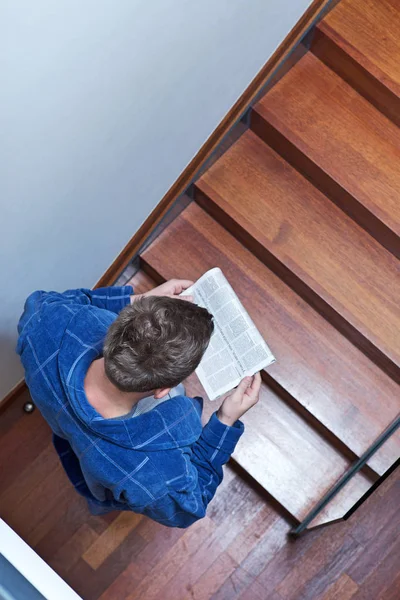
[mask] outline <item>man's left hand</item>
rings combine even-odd
[[[182,292],[194,284],[194,282],[190,280],[172,279],[149,291],[144,293],[131,296],[131,303],[137,299],[141,297],[154,296],[165,296],[173,298],[178,298],[189,301],[193,302],[193,296],[188,295],[186,296],[179,296]]]

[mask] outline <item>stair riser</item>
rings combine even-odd
[[[282,156],[285,160],[299,171],[348,215],[390,252],[400,259],[400,238],[362,204],[350,194],[292,143],[262,116],[254,109],[251,115],[251,129],[266,143]]]
[[[367,356],[388,374],[396,383],[400,383],[400,368],[357,329],[320,296],[317,290],[311,287],[297,274],[290,267],[285,264],[268,248],[257,240],[238,223],[225,211],[213,201],[212,197],[195,187],[195,200],[201,207],[234,236],[260,260],[334,326]]]
[[[311,50],[316,56],[352,86],[356,91],[362,95],[387,117],[400,127],[400,99],[390,90],[377,79],[341,48],[335,42],[330,36],[330,30],[328,25],[323,24],[316,28]]]

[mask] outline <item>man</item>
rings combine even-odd
[[[114,510],[129,510],[146,515],[167,526],[186,527],[205,516],[207,507],[223,477],[222,467],[228,460],[243,432],[243,424],[238,420],[258,399],[261,379],[259,374],[243,380],[236,390],[229,394],[204,428],[201,424],[202,399],[187,397],[181,382],[196,369],[207,347],[214,327],[212,317],[206,310],[178,296],[194,282],[183,280],[172,280],[146,293],[134,296],[132,286],[71,290],[61,293],[37,291],[29,296],[18,326],[19,336],[17,349],[25,369],[26,381],[33,400],[52,429],[54,444],[66,472],[78,492],[86,498],[93,515]]]

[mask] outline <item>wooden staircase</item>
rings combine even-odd
[[[400,305],[400,234],[400,4],[395,0],[342,0],[317,27],[311,48],[251,110],[250,126],[194,184],[194,199],[141,255],[141,270],[136,276],[138,293],[163,280],[175,277],[196,279],[211,267],[220,266],[277,357],[277,362],[264,373],[260,403],[245,415],[246,432],[233,458],[298,521],[302,521],[309,511],[400,413]],[[342,518],[400,455],[399,431],[384,444],[366,465],[310,524],[315,527]],[[198,393],[199,382],[189,379],[188,393]],[[216,410],[215,402],[206,411]]]

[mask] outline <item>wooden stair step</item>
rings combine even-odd
[[[300,522],[337,480],[337,475],[347,470],[349,463],[313,428],[283,401],[276,393],[263,383],[258,404],[242,417],[246,433],[232,456],[233,460],[238,464],[296,519]],[[320,514],[310,523],[309,528],[319,526],[342,518],[346,514],[371,486],[371,481],[361,472],[345,486],[337,497],[330,502]],[[192,376],[184,383],[189,396],[199,395],[204,398],[203,419],[204,425],[219,407],[221,399],[212,402],[208,401],[206,393],[196,376]],[[329,463],[333,466],[334,472],[330,472]],[[323,474],[318,471],[321,467]]]
[[[251,127],[260,137],[307,177],[386,248],[400,258],[400,129],[313,54],[309,52],[273,87],[256,106],[252,114]]]
[[[262,388],[261,401],[267,401],[267,406],[271,405],[273,416],[269,415],[264,409],[260,410],[259,404],[242,418],[246,426],[246,432],[252,436],[252,431],[256,432],[263,445],[259,445],[260,453],[256,452],[256,444],[233,455],[233,460],[242,466],[249,474],[254,471],[254,477],[276,500],[281,499],[281,503],[285,501],[287,491],[293,483],[288,477],[293,464],[286,465],[287,458],[284,454],[285,475],[281,481],[274,479],[274,493],[270,492],[268,488],[273,475],[268,468],[264,474],[258,472],[265,470],[265,465],[276,452],[276,447],[280,445],[280,450],[284,452],[290,449],[298,452],[298,446],[292,436],[292,442],[285,441],[281,444],[282,439],[290,427],[292,416],[287,413],[288,407],[276,394],[271,395],[272,390],[263,384]],[[370,487],[372,482],[362,473],[356,477],[350,480],[334,499],[312,520],[307,529],[309,529],[339,520],[348,512]],[[212,402],[208,401],[206,393],[196,375],[192,374],[184,383],[189,396],[200,396],[204,398],[202,421],[204,425],[208,422],[213,412],[217,410],[221,403],[221,399]],[[310,433],[309,429],[305,430],[304,423],[296,419],[295,434],[303,436]],[[388,444],[393,444],[397,446],[397,454],[400,450],[400,433],[399,430]],[[273,425],[277,419],[285,422],[287,429],[283,435],[281,429]],[[314,508],[316,502],[312,504],[316,489],[322,490],[326,485],[319,485],[312,493],[309,499],[310,507]],[[387,449],[385,444],[378,452],[379,460],[385,461],[384,455]],[[315,437],[315,427],[311,432],[311,438],[320,442],[321,437]],[[268,431],[267,435],[268,443],[263,439],[264,431]],[[302,518],[307,515],[305,509],[298,516]],[[296,472],[294,481],[298,481],[300,473]],[[247,445],[248,435],[241,441]],[[307,454],[308,458],[315,461],[315,457]],[[254,461],[257,465],[252,467]],[[279,472],[276,477],[281,477]],[[288,486],[286,491],[283,486]]]
[[[400,409],[398,386],[373,363],[241,244],[197,205],[193,202],[179,215],[142,255],[145,268],[166,280],[176,277],[196,279],[211,267],[220,266],[275,354],[277,361],[269,370],[270,381],[288,393],[296,406],[300,406],[320,422],[358,456],[364,452],[397,415]],[[389,441],[368,464],[380,475],[396,460],[400,453],[400,437]]]
[[[341,0],[337,5],[316,28],[312,51],[400,127],[400,5],[398,0]]]
[[[242,439],[232,457],[236,462],[297,520],[301,521],[313,507],[320,498],[336,481],[349,466],[349,461],[345,458],[272,390],[263,383],[258,404],[242,417],[246,430],[246,437]],[[335,519],[344,515],[373,484],[364,474],[359,473],[348,490],[322,518],[322,523],[332,519],[332,513]],[[219,405],[221,401],[209,402],[199,382],[191,377],[184,383],[189,396],[202,395],[205,400],[204,411],[207,415],[207,420]],[[139,272],[135,277],[134,285],[137,293],[143,293],[152,287],[151,283],[152,279],[143,272]],[[144,254],[149,256],[151,249]]]
[[[397,381],[400,373],[400,337],[398,333],[400,321],[399,293],[400,282],[398,261],[295,169],[251,131],[247,131],[196,183],[196,199],[204,207],[273,270]]]
[[[297,520],[301,521],[319,500],[348,468],[350,463],[298,414],[275,393],[263,384],[259,402],[242,417],[247,435],[238,445],[233,455],[234,460],[247,472]],[[329,511],[318,519],[318,524],[342,518],[370,487],[372,482],[360,472],[338,501],[333,501]]]

